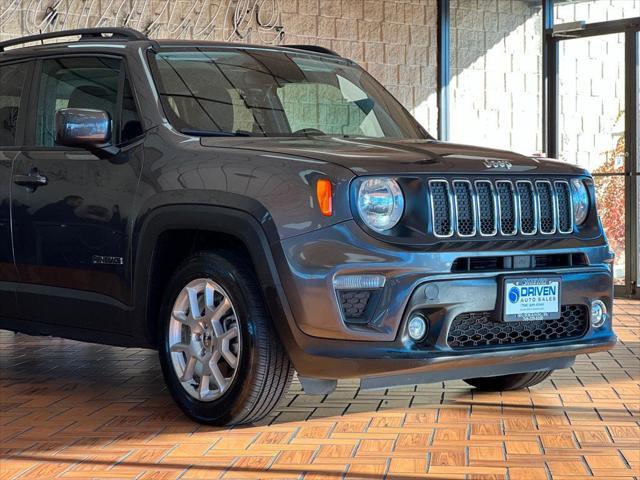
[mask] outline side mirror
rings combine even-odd
[[[57,145],[73,147],[84,147],[90,149],[102,148],[106,146],[111,138],[111,120],[109,115],[106,111],[99,110],[75,108],[60,109],[56,111],[55,120],[55,133]]]

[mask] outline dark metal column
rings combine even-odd
[[[626,198],[625,203],[626,257],[625,268],[627,280],[627,295],[638,295],[638,250],[639,246],[638,231],[639,214],[638,209],[638,189],[637,185],[638,173],[638,142],[639,138],[638,123],[638,94],[639,82],[638,55],[639,51],[637,31],[626,31],[625,36],[625,181]]]
[[[450,76],[450,4],[449,0],[438,0],[438,70],[437,79],[438,99],[437,103],[438,109],[438,138],[441,140],[449,140],[449,119],[450,97],[449,98]]]
[[[553,0],[543,0],[543,35],[542,58],[543,88],[542,96],[543,104],[543,149],[547,156],[554,158],[558,156],[558,118],[559,114],[558,105],[559,82],[558,77],[558,55],[559,45],[557,40],[553,36],[553,27],[554,19]]]

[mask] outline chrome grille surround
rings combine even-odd
[[[551,180],[542,178],[524,179],[480,179],[470,180],[457,178],[449,179],[430,179],[428,193],[434,235],[439,238],[450,238],[491,237],[498,236],[507,237],[564,234],[573,234],[573,209],[569,182],[565,180]]]
[[[497,197],[493,183],[488,180],[477,180],[474,182],[475,186],[478,206],[477,212],[478,218],[478,229],[481,236],[489,237],[494,236],[498,233],[497,224],[499,216],[498,212]]]
[[[439,238],[447,238],[453,236],[454,232],[454,215],[453,200],[450,186],[448,181],[443,179],[433,179],[428,181],[429,189],[429,193],[433,231],[435,236]]]
[[[538,226],[540,233],[550,235],[555,233],[556,231],[558,221],[557,202],[557,194],[549,180],[537,180],[535,183],[536,191],[538,198],[539,221]]]
[[[538,204],[536,194],[532,182],[527,180],[516,180],[516,186],[518,209],[520,222],[519,223],[519,230],[522,235],[530,236],[537,234],[538,216]]]
[[[476,195],[470,181],[466,180],[453,180],[453,190],[455,210],[455,225],[457,234],[461,237],[472,237],[476,235],[477,203]]]
[[[508,236],[516,235],[518,222],[518,210],[516,207],[516,200],[515,187],[511,181],[502,180],[496,182],[496,188],[498,196],[498,215],[500,226],[500,231],[501,235]]]
[[[573,232],[574,226],[572,199],[570,186],[568,181],[564,180],[559,180],[554,182],[554,190],[556,193],[557,201],[558,223],[558,232],[562,234],[569,234]],[[563,216],[563,210],[567,210],[566,211]],[[567,222],[567,218],[570,220]]]

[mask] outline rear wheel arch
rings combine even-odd
[[[274,239],[275,227],[266,230],[251,214],[232,208],[192,204],[166,206],[155,209],[146,216],[134,236],[135,266],[133,272],[133,281],[135,336],[140,338],[147,345],[155,347],[158,316],[164,287],[175,269],[183,260],[197,251],[230,249],[246,257],[254,270],[277,330],[281,331],[282,320],[286,315],[286,303],[270,246]]]

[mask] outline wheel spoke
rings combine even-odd
[[[228,341],[238,336],[238,329],[235,325],[221,335],[221,338],[226,341]]]
[[[237,366],[238,361],[237,357],[231,350],[230,341],[238,336],[238,331],[237,327],[233,327],[223,334],[222,339],[221,352],[223,357],[231,367],[235,369]]]
[[[215,287],[208,281],[205,285],[204,291],[205,309],[211,311],[214,307],[215,291]]]
[[[230,350],[227,345],[227,349],[223,347],[222,354],[222,355],[225,360],[231,367],[235,369],[237,365],[237,359],[236,355],[232,352]]]
[[[187,354],[188,354],[190,350],[190,346],[188,344],[180,343],[176,343],[170,347],[171,352],[177,353],[178,352],[183,352]]]
[[[200,381],[200,385],[198,389],[198,392],[201,400],[206,400],[208,396],[210,396],[212,392],[211,393],[210,386],[210,375],[206,375],[204,373],[201,377]]]
[[[183,373],[179,379],[182,382],[186,382],[192,380],[196,364],[197,364],[197,360],[195,356],[190,356],[187,362],[185,369]]]
[[[227,380],[222,373],[217,363],[218,359],[219,359],[219,355],[214,355],[213,359],[211,360],[209,365],[211,370],[211,372],[220,393],[222,393],[226,390],[227,386]]]
[[[184,312],[180,311],[173,311],[172,313],[172,317],[176,320],[186,325],[191,326],[193,322],[191,318]]]
[[[224,332],[220,321],[226,312],[227,313],[231,308],[231,302],[225,297],[220,303],[212,312],[211,316],[210,321],[213,327],[215,335],[218,337],[223,336]]]
[[[198,291],[194,288],[187,288],[189,302],[190,310],[190,317],[195,320],[201,317],[199,304],[198,299]]]

